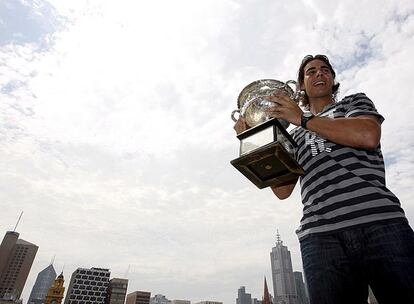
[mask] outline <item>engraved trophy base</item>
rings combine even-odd
[[[300,176],[305,172],[292,156],[292,151],[296,145],[294,141],[277,119],[271,119],[238,135],[241,143],[240,148],[240,157],[231,161],[231,164],[260,189],[270,186],[284,185]]]

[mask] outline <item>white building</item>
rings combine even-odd
[[[110,274],[109,269],[95,268],[88,269],[82,268],[78,268],[72,275],[66,296],[64,304],[104,304],[109,281]]]

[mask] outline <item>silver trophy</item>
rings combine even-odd
[[[303,169],[299,165],[294,158],[293,154],[297,144],[285,129],[289,126],[289,122],[273,118],[268,111],[277,104],[267,99],[267,98],[277,92],[288,96],[297,103],[301,95],[297,89],[293,90],[289,85],[291,84],[296,86],[296,81],[290,80],[285,83],[280,81],[271,79],[264,79],[255,81],[246,86],[241,92],[238,97],[237,104],[238,109],[231,113],[232,120],[237,122],[236,113],[243,117],[250,128],[236,136],[240,141],[240,156],[230,162],[231,164],[256,185],[260,189],[266,187],[283,185],[288,183],[304,173]]]

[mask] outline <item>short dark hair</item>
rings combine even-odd
[[[335,81],[336,74],[327,56],[325,55],[318,54],[314,56],[312,55],[307,55],[303,58],[299,68],[298,75],[298,79],[297,81],[300,87],[303,84],[304,80],[305,73],[304,69],[307,64],[312,61],[317,59],[323,61],[329,68],[332,74],[334,80],[334,84],[332,88],[332,92],[333,98],[336,98],[336,96],[338,92],[340,84],[336,82]],[[306,108],[310,107],[309,106],[309,100],[307,95],[305,91],[305,93],[301,101],[302,105]]]

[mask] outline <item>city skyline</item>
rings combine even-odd
[[[55,267],[57,274],[63,269],[67,283],[77,267],[109,267],[113,277],[129,277],[129,290],[146,290],[175,299],[222,301],[226,304],[234,303],[237,287],[246,286],[252,295],[261,295],[263,275],[270,279],[269,248],[273,245],[277,228],[292,254],[293,269],[302,270],[299,245],[295,232],[302,214],[299,186],[286,201],[279,201],[269,189],[259,190],[229,164],[238,154],[239,142],[236,138],[230,114],[235,108],[238,94],[247,84],[258,79],[295,80],[298,66],[304,55],[321,53],[328,55],[341,83],[339,97],[364,91],[385,118],[382,128],[382,151],[385,159],[387,187],[399,197],[410,224],[414,222],[414,195],[411,190],[414,177],[412,150],[414,146],[413,91],[410,85],[414,47],[414,4],[412,0],[330,2],[315,0],[271,1],[211,0],[100,1],[65,0],[2,0],[0,5],[0,157],[2,161],[0,173],[0,232],[12,231],[20,212],[25,212],[18,229],[22,238],[40,246],[22,294],[27,301],[37,275],[56,254]]]
[[[58,291],[63,287],[64,292],[62,300],[64,304],[78,304],[78,301],[83,301],[87,304],[90,301],[100,301],[106,304],[122,304],[126,302],[128,279],[112,277],[109,268],[102,268],[92,267],[89,269],[82,267],[78,267],[72,274],[67,289],[64,285],[60,286],[59,280],[63,281],[63,269],[58,278],[54,267],[55,256],[48,266],[38,273],[36,280],[31,290],[30,296],[26,303],[29,304],[42,304],[53,288]],[[277,230],[276,241],[276,247],[272,248],[270,265],[273,270],[276,249],[281,248],[283,252],[278,255],[285,257],[287,251],[289,261],[288,270],[294,274],[290,258],[290,253],[281,240],[279,232]],[[257,303],[258,298],[254,298],[248,293],[246,294],[245,286],[241,286],[238,291],[237,304],[252,304]],[[20,233],[13,231],[7,231],[3,241],[2,249],[10,247],[9,235],[15,236],[15,243],[33,245],[25,240],[17,239]],[[151,298],[152,304],[165,304],[174,302],[187,301],[181,299],[167,300],[165,296],[161,294],[156,294]],[[203,300],[196,303],[223,303],[219,301],[207,301]],[[302,272],[296,271],[294,275],[298,274],[303,285],[302,276]],[[148,293],[151,297],[151,292],[136,291],[128,294],[141,293]],[[246,302],[246,295],[250,299]],[[20,298],[24,304],[25,299]],[[284,279],[282,275],[279,281]],[[27,276],[30,272],[28,271]]]

